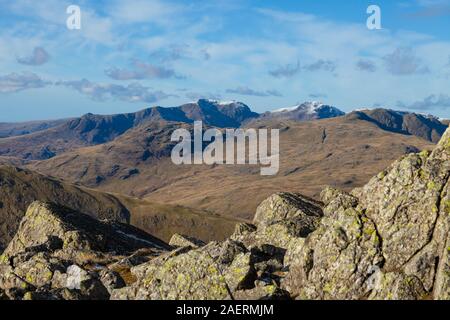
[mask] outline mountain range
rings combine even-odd
[[[248,126],[256,125],[260,122],[289,120],[298,121],[316,120],[343,116],[346,114],[335,107],[316,102],[307,102],[291,108],[286,108],[271,112],[260,114],[251,111],[248,106],[240,102],[224,102],[202,99],[196,102],[168,108],[158,107],[149,108],[133,113],[110,115],[101,115],[87,114],[78,118],[48,121],[39,121],[23,123],[0,123],[0,154],[1,162],[7,162],[16,164],[34,160],[43,160],[52,158],[57,155],[83,147],[98,145],[112,141],[129,130],[144,124],[160,122],[172,122],[191,123],[196,120],[201,120],[206,125],[221,128],[229,127],[236,128],[244,124]],[[447,127],[436,118],[413,113],[401,112],[385,109],[353,111],[348,116],[374,123],[384,130],[405,134],[415,135],[435,143]]]
[[[346,114],[337,108],[332,106],[326,105],[320,102],[314,101],[312,102],[307,102],[291,107],[279,109],[271,112],[267,112],[262,114],[259,118],[265,120],[270,119],[289,120],[293,120],[304,121],[321,119],[332,118],[342,116]]]
[[[278,191],[300,191],[315,198],[326,184],[348,190],[361,185],[399,156],[431,147],[447,127],[435,117],[386,109],[360,110],[346,114],[335,107],[316,102],[307,102],[294,107],[263,114],[254,113],[246,104],[238,102],[224,102],[203,99],[196,102],[170,108],[152,107],[134,113],[111,115],[99,115],[87,114],[79,118],[73,118],[35,132],[0,139],[0,163],[23,167],[46,176],[64,180],[67,184],[74,184],[148,201],[214,213],[234,219],[251,219],[254,211],[261,200]],[[171,132],[180,127],[192,130],[192,122],[201,119],[206,126],[220,128],[280,128],[280,148],[281,158],[279,174],[273,177],[260,177],[258,167],[250,165],[244,166],[176,166],[171,162],[170,155],[174,142],[170,141]],[[253,197],[242,202],[242,190],[255,190]],[[15,126],[27,129],[26,124]],[[328,171],[328,175],[318,174]]]

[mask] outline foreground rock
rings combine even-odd
[[[298,247],[302,246],[305,238],[319,223],[322,211],[319,203],[299,195],[283,193],[273,196],[262,203],[258,209],[255,221],[257,225],[245,224],[238,224],[234,233],[229,239],[221,243],[213,242],[201,247],[194,239],[188,239],[175,236],[170,244],[177,244],[179,249],[162,255],[144,264],[132,268],[131,273],[138,279],[132,286],[114,290],[111,299],[290,299],[290,293],[281,288],[281,280],[286,273],[288,264],[293,260]]]
[[[135,263],[141,263],[168,250],[170,246],[159,240],[131,226],[111,221],[99,221],[91,217],[60,206],[46,203],[34,202],[29,207],[22,221],[16,234],[0,258],[0,287],[10,299],[108,299],[110,291],[126,284],[119,272],[126,272]]]
[[[449,177],[450,173],[450,131],[447,131],[434,151],[408,155],[398,161],[374,178],[365,187],[353,191],[351,195],[328,190],[324,192],[325,203],[324,215],[319,228],[308,237],[299,253],[299,260],[290,267],[290,271],[283,285],[295,297],[309,299],[450,299],[450,293],[450,245],[449,227],[450,211]]]

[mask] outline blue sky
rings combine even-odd
[[[99,1],[24,0],[12,1],[0,0],[0,121],[18,121],[78,116],[88,112],[104,114],[135,111],[152,105],[173,106],[203,98],[243,101],[258,112],[287,107],[309,100],[319,100],[347,111],[359,108],[379,106],[434,114],[441,117],[450,117],[450,0],[369,1],[361,0],[295,0],[201,0],[191,1],[121,0]],[[66,25],[66,8],[73,3],[81,8],[81,30],[67,30]],[[366,9],[373,3],[381,8],[382,30],[368,30]]]

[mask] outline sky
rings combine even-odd
[[[0,0],[0,122],[10,122],[71,117],[88,113],[109,114],[135,111],[152,106],[175,106],[202,98],[243,101],[257,113],[292,106],[305,101],[318,101],[335,106],[347,112],[355,109],[381,107],[431,114],[450,119],[450,0],[342,0],[196,0],[192,1],[152,0],[67,1],[63,0]],[[66,11],[71,4],[81,9],[81,29],[70,30],[65,23],[70,15]],[[369,5],[378,5],[381,13],[381,29],[368,30],[367,23]]]

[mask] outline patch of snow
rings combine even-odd
[[[228,105],[237,103],[236,101],[232,100],[230,101],[217,101],[216,103],[219,105]]]
[[[133,239],[138,241],[143,242],[158,248],[160,249],[164,249],[164,248],[158,245],[153,242],[140,238],[130,234],[128,234],[120,230],[116,229],[115,231],[120,234],[126,236],[128,238]]]
[[[226,106],[234,104],[235,105],[241,106],[245,106],[245,104],[241,102],[234,100],[228,100],[230,101],[223,100],[205,99],[204,100],[210,103],[215,104],[221,106]],[[198,103],[198,102],[199,101],[195,102]]]
[[[276,113],[287,112],[296,110],[299,106],[299,105],[295,106],[286,108],[283,108],[272,111],[272,113]]]
[[[308,108],[306,113],[308,114],[312,114],[316,113],[317,109],[321,108],[324,104],[320,102],[316,101],[312,101],[314,102],[306,102],[305,105],[307,105]]]
[[[314,101],[310,102],[306,102],[292,107],[278,109],[271,112],[273,113],[277,113],[288,112],[296,110],[300,108],[304,108],[307,110],[305,110],[307,114],[314,114],[320,107],[324,106],[324,104],[318,101]]]

